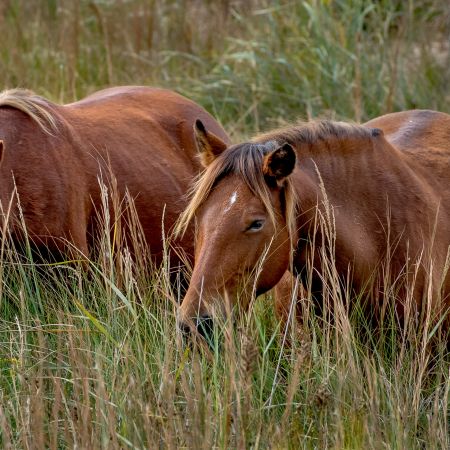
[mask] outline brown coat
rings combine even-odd
[[[245,298],[244,308],[249,304],[248,297],[238,293],[242,286],[258,295],[273,287],[289,267],[290,243],[295,243],[292,269],[301,276],[305,286],[320,294],[324,277],[329,279],[328,270],[336,268],[336,277],[331,279],[331,289],[341,282],[354,294],[369,294],[373,311],[378,312],[384,307],[384,300],[393,302],[400,318],[406,317],[405,305],[411,306],[410,313],[420,313],[430,306],[429,319],[438,320],[450,307],[450,277],[447,270],[450,241],[450,114],[417,110],[386,115],[361,126],[327,121],[304,123],[267,133],[249,142],[227,147],[211,137],[207,126],[196,126],[208,167],[197,185],[197,190],[182,217],[182,225],[186,226],[195,216],[198,224],[196,259],[191,283],[179,312],[180,324],[189,324],[192,319],[205,320],[228,303]],[[383,295],[391,289],[396,295]],[[296,208],[289,207],[295,197]],[[423,303],[425,297],[432,301]]]
[[[78,102],[66,105],[57,105],[25,91],[7,91],[0,95],[0,140],[1,160],[0,197],[4,212],[9,204],[15,182],[28,233],[33,241],[56,249],[67,248],[62,240],[67,240],[87,255],[92,241],[92,233],[96,233],[96,212],[101,210],[100,178],[112,191],[115,177],[120,201],[128,190],[134,202],[146,239],[157,264],[162,260],[162,220],[167,234],[185,205],[184,194],[200,167],[196,157],[196,146],[192,129],[196,119],[200,118],[227,142],[227,136],[218,123],[199,105],[171,91],[144,87],[118,87],[100,91]],[[181,243],[188,254],[192,254],[192,234],[188,233]],[[16,200],[13,200],[13,215],[17,217]],[[44,132],[43,127],[50,129],[51,134]],[[18,231],[18,227],[13,226],[13,233]]]

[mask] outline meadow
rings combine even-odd
[[[440,331],[431,326],[418,329],[412,322],[400,330],[393,313],[375,330],[359,308],[347,310],[350,296],[334,272],[332,251],[325,254],[324,306],[321,315],[314,313],[306,285],[303,302],[304,326],[282,329],[274,316],[271,293],[256,301],[253,308],[234,323],[226,322],[216,327],[211,350],[186,344],[176,329],[175,314],[180,294],[169,286],[167,263],[157,270],[151,267],[146,249],[133,260],[119,242],[111,241],[109,230],[119,224],[116,217],[104,216],[104,235],[92,262],[68,261],[44,264],[36,262],[28,247],[20,256],[5,232],[0,247],[0,447],[5,448],[221,448],[450,449],[450,356],[437,339]],[[1,0],[0,5],[0,88],[25,87],[58,102],[71,102],[105,86],[130,84],[160,86],[173,89],[200,103],[221,122],[235,141],[299,118],[325,117],[361,122],[388,112],[417,108],[435,109],[450,113],[450,5],[444,0],[375,1],[157,0]],[[386,288],[386,303],[392,303],[397,291]]]

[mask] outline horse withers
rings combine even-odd
[[[223,142],[228,143],[228,137],[219,124],[200,106],[176,93],[162,89],[143,87],[117,87],[100,91],[78,102],[65,105],[57,105],[26,90],[8,90],[0,94],[0,197],[4,219],[8,217],[13,238],[20,240],[23,236],[22,222],[33,244],[56,253],[76,249],[86,256],[92,249],[100,225],[96,217],[103,207],[102,184],[118,195],[117,204],[132,200],[146,241],[155,262],[159,265],[163,257],[163,230],[167,234],[186,205],[184,194],[200,169],[194,136],[192,130],[194,122],[199,117]],[[193,234],[190,230],[185,238],[174,243],[190,256],[193,252],[192,242]]]
[[[418,316],[426,297],[429,321],[439,321],[449,309],[450,279],[447,272],[450,235],[450,116],[439,112],[415,110],[385,115],[362,126],[329,121],[303,123],[258,136],[251,142],[228,147],[200,122],[196,124],[197,139],[206,170],[196,186],[193,196],[179,223],[178,229],[181,233],[195,217],[198,226],[195,254],[195,264],[189,288],[179,310],[179,322],[194,325],[233,308],[238,297],[242,308],[246,309],[252,296],[241,294],[252,290],[257,296],[272,288],[288,270],[301,277],[302,283],[320,294],[324,277],[324,259],[333,264],[337,283],[348,281],[349,293],[367,295],[375,312],[381,308],[385,279],[398,284],[393,307],[400,319],[413,310]]]

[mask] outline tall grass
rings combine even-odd
[[[170,287],[168,256],[162,269],[153,271],[137,224],[133,227],[135,258],[122,246],[120,229],[111,237],[110,229],[118,226],[118,215],[108,215],[110,198],[105,194],[101,237],[93,260],[42,264],[29,249],[20,256],[5,233],[0,264],[0,441],[3,448],[310,448],[449,448],[449,357],[437,342],[434,352],[428,352],[428,332],[418,333],[412,321],[402,332],[389,308],[381,330],[372,328],[362,308],[347,309],[350,300],[357,303],[336,275],[332,250],[323,254],[325,306],[318,315],[309,294],[302,299],[303,327],[281,328],[274,316],[271,295],[261,298],[247,314],[240,315],[236,325],[226,321],[216,327],[212,350],[185,344],[176,329],[175,316],[179,294]],[[178,90],[204,105],[236,136],[246,135],[297,117],[319,115],[364,120],[389,111],[417,107],[449,111],[449,6],[442,1],[236,1],[138,0],[106,1],[7,0],[0,3],[0,82],[3,87],[24,86],[58,101],[72,101],[100,88],[115,84],[151,84]],[[394,302],[397,289],[385,289],[387,305]]]
[[[375,329],[336,272],[333,248],[334,230],[326,216],[318,216],[318,223],[329,242],[322,248],[324,301],[321,313],[317,314],[310,293],[301,300],[303,324],[282,329],[274,317],[271,297],[266,295],[250,312],[236,315],[237,323],[225,320],[216,324],[210,349],[183,340],[176,327],[177,293],[170,289],[168,272],[149,270],[150,262],[139,237],[134,247],[142,248],[141,255],[134,260],[117,238],[120,214],[107,215],[109,198],[104,196],[104,223],[95,260],[86,263],[76,259],[59,263],[37,263],[30,246],[20,258],[7,235],[4,240],[0,334],[1,399],[0,404],[0,439],[4,448],[228,448],[448,448],[450,437],[448,428],[450,376],[449,355],[438,340],[430,352],[431,324],[424,331],[413,321],[408,322],[405,329],[399,328],[392,308],[388,306],[383,325]],[[396,290],[385,285],[388,305],[394,305]],[[164,267],[170,272],[168,253]]]

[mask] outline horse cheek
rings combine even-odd
[[[272,243],[272,248],[278,250],[276,251],[269,252],[270,256],[267,260],[260,278],[260,290],[265,292],[272,288],[280,281],[284,274],[289,269],[290,247],[288,236],[283,233]]]

